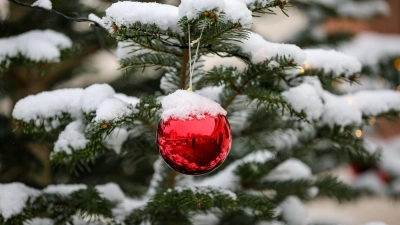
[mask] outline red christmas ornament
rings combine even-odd
[[[193,116],[189,119],[183,121],[178,119],[171,118],[165,121],[160,121],[157,133],[157,141],[160,153],[164,160],[170,167],[179,172],[190,175],[198,175],[207,173],[217,168],[226,158],[230,149],[232,140],[230,126],[225,116],[219,115],[215,117],[205,114],[203,119]]]

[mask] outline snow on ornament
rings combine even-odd
[[[166,163],[175,170],[181,173],[191,175],[199,175],[207,173],[215,169],[224,162],[230,150],[232,139],[230,126],[225,116],[226,112],[219,104],[207,98],[190,91],[182,90],[178,90],[173,93],[163,98],[161,102],[163,110],[157,132],[157,142],[160,154]]]

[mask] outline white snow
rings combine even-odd
[[[132,113],[132,110],[128,107],[128,103],[125,102],[117,98],[111,98],[103,100],[98,106],[97,104],[96,117],[93,119],[96,121],[110,121],[119,117],[121,117],[130,113]]]
[[[159,183],[162,182],[163,176],[162,178],[162,174],[166,167],[166,165],[160,156],[153,164],[154,171],[151,181],[150,179],[150,184],[146,195],[148,196],[152,196],[156,194],[156,189]]]
[[[343,127],[350,125],[360,125],[362,122],[362,114],[359,108],[354,104],[354,100],[349,96],[346,97],[336,96],[328,92],[324,92],[324,98],[325,103],[324,107],[324,111],[321,118],[321,123],[333,127],[336,125]]]
[[[236,194],[229,190],[224,189],[216,187],[210,188],[212,187],[198,186],[194,186],[190,187],[184,186],[176,186],[172,189],[168,189],[167,192],[175,191],[179,193],[186,191],[190,191],[194,193],[198,193],[202,194],[207,195],[212,198],[213,198],[217,195],[225,195],[234,200],[238,199],[237,198]]]
[[[305,164],[301,161],[297,159],[291,158],[282,163],[273,170],[267,175],[266,180],[277,181],[294,180],[303,179],[307,179],[312,177],[312,173],[310,168]]]
[[[364,172],[358,175],[356,179],[352,185],[355,189],[367,190],[370,191],[375,194],[382,194],[386,193],[386,185],[380,179],[378,175],[375,171],[369,170],[371,171]]]
[[[280,150],[291,149],[295,147],[300,144],[300,140],[304,140],[304,139],[308,140],[314,137],[315,135],[315,129],[313,125],[309,123],[305,122],[302,122],[302,123],[298,125],[301,125],[301,129],[288,129],[284,130],[282,129],[278,129],[272,132],[270,132],[266,135],[265,139],[269,146],[273,146],[275,150]]]
[[[237,0],[224,0],[225,4],[225,8],[223,10],[225,14],[224,16],[224,20],[225,20],[235,23],[239,22],[244,28],[251,28],[252,22],[252,13],[247,7],[245,4]],[[188,0],[190,1],[194,1],[198,2],[200,1],[192,0]],[[205,2],[203,1],[205,0],[201,1],[199,2]]]
[[[124,41],[120,41],[122,42],[118,42],[118,44],[116,54],[119,59],[126,59],[132,56],[133,55],[131,55],[136,48],[134,47],[134,43],[132,42]]]
[[[50,9],[48,10],[52,9],[52,2],[49,0],[39,0],[35,1],[32,5],[32,6],[36,6],[41,7],[46,9]]]
[[[381,150],[381,148],[378,144],[374,142],[369,139],[365,138],[363,141],[363,146],[368,152],[372,154],[377,152]]]
[[[83,112],[88,113],[93,112],[91,111],[96,111],[99,106],[105,99],[113,97],[115,95],[115,91],[114,90],[110,85],[106,84],[95,84],[90,86],[85,89],[80,100],[80,104],[83,111]]]
[[[216,174],[212,176],[204,178],[204,179],[197,182],[196,185],[200,186],[204,186],[219,187],[225,189],[234,190],[237,186],[239,181],[235,174],[234,175],[234,170],[241,164],[247,162],[264,162],[273,157],[273,155],[271,152],[264,150],[260,150],[249,154],[243,158],[232,163],[223,170]]]
[[[381,168],[385,171],[394,176],[400,178],[400,150],[399,152],[400,146],[400,137],[396,136],[379,144],[382,148],[380,161],[378,163],[380,167]]]
[[[323,111],[323,104],[318,94],[313,86],[307,83],[303,83],[296,87],[291,88],[287,91],[283,92],[282,94],[285,98],[290,104],[293,108],[295,110],[299,112],[304,111],[306,114],[308,119],[312,120],[317,119],[320,117]]]
[[[92,13],[88,15],[88,19],[93,21],[97,23],[99,26],[104,27],[105,27],[105,25],[101,18],[100,18],[96,15]]]
[[[366,91],[360,91],[352,95],[353,100],[355,105],[361,110],[364,115],[375,116],[392,110],[396,111],[400,111],[400,93],[395,91],[389,90],[376,90],[370,91],[364,90]]]
[[[173,93],[163,98],[161,101],[163,111],[161,116],[162,120],[166,121],[171,118],[181,120],[183,121],[192,119],[194,117],[200,119],[204,118],[206,113],[207,114],[213,117],[220,115],[226,115],[226,111],[217,103],[207,98],[193,92],[188,91],[184,90],[178,90]]]
[[[114,90],[107,84],[96,84],[84,89],[63,89],[41,93],[36,95],[29,96],[17,102],[13,111],[13,117],[27,122],[33,121],[36,126],[44,125],[47,131],[58,127],[60,124],[59,118],[65,113],[71,114],[72,119],[76,119],[61,132],[57,141],[55,142],[54,151],[57,152],[63,151],[69,154],[75,150],[84,149],[86,145],[89,141],[85,138],[85,125],[82,121],[83,116],[82,111],[87,113],[96,112],[93,122],[106,121],[112,121],[125,115],[134,113],[136,104],[140,101],[138,98],[127,96],[123,94],[115,94]],[[104,144],[108,147],[113,149],[119,154],[123,143],[127,139],[129,134],[125,127],[114,130],[111,134],[104,138]]]
[[[145,195],[150,197],[156,194],[157,188],[160,184],[160,182],[162,183],[166,173],[169,173],[170,169],[168,166],[160,156],[153,164],[154,172],[150,181],[150,184],[147,193]],[[186,175],[178,173],[176,177],[175,178],[175,186],[179,186],[184,187],[193,185],[193,176]]]
[[[209,11],[210,12],[214,9],[216,9],[215,13],[216,13],[217,17],[221,11],[224,11],[225,5],[225,1],[223,0],[204,0],[200,1],[196,0],[182,0],[180,5],[179,6],[179,14],[180,18],[186,16],[188,20],[191,20],[196,18],[205,11]]]
[[[379,60],[387,58],[399,56],[400,54],[400,35],[390,34],[383,34],[370,32],[366,32],[358,35],[348,43],[342,45],[338,48],[345,53],[353,56],[357,58],[362,64],[373,68],[378,66]]]
[[[308,192],[310,197],[314,198],[318,195],[319,191],[319,188],[315,187],[310,187],[312,188],[309,188]]]
[[[83,122],[79,120],[77,121],[72,122],[66,126],[65,130],[61,132],[57,140],[54,145],[54,152],[59,152],[63,151],[67,153],[67,154],[71,154],[73,151],[78,150],[84,149],[89,141],[85,137],[84,131],[85,127],[86,126],[82,123]]]
[[[117,154],[120,154],[123,143],[127,140],[129,135],[128,131],[124,128],[115,128],[112,132],[103,139],[104,144],[108,147],[113,149]]]
[[[131,107],[135,107],[138,102],[139,104],[140,100],[140,99],[136,97],[132,96],[128,96],[124,94],[118,93],[113,96],[131,105],[133,106]]]
[[[362,122],[362,115],[367,116],[375,116],[392,110],[395,111],[400,111],[400,93],[390,90],[373,90],[375,91],[365,90],[345,95],[335,95],[323,90],[319,80],[311,77],[305,77],[304,82],[313,86],[318,94],[324,100],[324,107],[321,119],[321,124],[325,124],[331,127],[338,125],[343,127],[350,125],[360,125]]]
[[[322,69],[324,73],[328,74],[332,73],[332,77],[336,78],[340,76],[349,77],[358,73],[361,72],[362,64],[354,57],[334,50],[312,49],[308,49],[304,51],[306,55],[306,59],[303,65],[304,70],[311,69]]]
[[[248,39],[242,41],[242,43],[238,42],[233,42],[233,44],[239,46],[242,52],[249,55],[251,60],[255,64],[260,63],[266,61],[274,61],[275,57],[285,57],[289,60],[293,60],[293,65],[302,65],[305,59],[305,53],[298,46],[290,44],[281,44],[269,42],[265,40],[258,34],[250,32]],[[270,63],[271,68],[277,67],[275,65]]]
[[[96,185],[96,187],[95,187],[99,192],[101,197],[105,198],[112,202],[120,202],[124,201],[125,197],[124,193],[123,192],[119,186],[116,184],[111,182],[106,184],[100,185]]]
[[[160,29],[165,30],[170,29],[175,32],[180,33],[181,31],[177,24],[179,20],[179,13],[177,7],[165,4],[151,3],[134,2],[126,1],[114,3],[106,10],[106,16],[102,18],[104,23],[111,33],[113,31],[112,24],[115,23],[119,27],[123,26],[130,27],[137,22],[144,24],[153,24],[157,25]]]
[[[7,184],[0,184],[0,213],[4,219],[8,220],[7,219],[22,212],[29,198],[35,198],[40,192],[32,188],[28,187],[21,183],[9,183]]]
[[[64,196],[66,196],[72,193],[73,192],[83,189],[85,189],[88,187],[84,184],[58,184],[56,185],[50,185],[43,189],[42,192],[45,193],[52,194],[56,194]]]
[[[68,37],[63,34],[50,30],[33,30],[19,35],[5,38],[0,38],[0,63],[4,60],[11,58],[15,58],[21,55],[26,58],[33,61],[39,61],[58,62],[61,55],[60,51],[64,49],[72,47],[72,42]]]
[[[31,95],[24,98],[17,102],[13,110],[12,116],[16,119],[22,120],[28,122],[31,120],[36,120],[42,118],[50,118],[61,117],[63,113],[69,113],[75,118],[80,115],[80,104],[79,100],[83,92],[83,89],[59,89],[61,90],[49,91],[40,93],[36,95]]]
[[[305,207],[298,197],[294,196],[289,196],[279,205],[282,209],[282,217],[287,224],[294,225],[305,225],[308,214],[306,209]]]
[[[193,215],[190,219],[194,225],[215,225],[219,224],[219,218],[214,214],[210,212],[206,212],[208,213],[197,214]]]
[[[34,218],[29,221],[24,221],[24,225],[53,225],[54,223],[51,219],[45,218]]]
[[[235,23],[239,22],[243,26],[241,27],[250,28],[252,23],[252,13],[245,4],[239,1],[235,0],[204,0],[200,1],[194,0],[182,0],[179,6],[179,15],[181,18],[186,16],[188,20],[191,20],[197,18],[205,12],[213,12],[216,14],[217,18],[221,12],[224,12],[224,16],[223,20],[228,21]]]
[[[116,219],[120,221],[123,221],[127,215],[128,216],[132,211],[132,210],[145,206],[149,199],[147,198],[141,199],[137,199],[125,198],[121,203],[116,206],[118,207],[113,208],[112,211],[113,214]]]

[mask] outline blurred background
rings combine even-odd
[[[116,44],[103,29],[89,27],[87,23],[72,22],[48,12],[21,7],[6,0],[0,0],[0,39],[17,35],[35,29],[52,29],[65,34],[72,39],[74,45],[72,50],[64,53],[61,63],[37,65],[29,67],[21,66],[23,62],[13,64],[5,71],[0,69],[0,183],[19,181],[38,188],[44,187],[51,183],[89,183],[100,178],[105,172],[102,168],[93,167],[91,173],[84,173],[79,176],[70,175],[62,169],[52,167],[49,161],[49,155],[53,147],[26,134],[14,132],[11,115],[14,104],[21,98],[44,91],[70,87],[86,87],[94,83],[108,83],[118,92],[139,97],[159,92],[160,77],[165,71],[148,68],[144,71],[132,69],[121,71],[119,67],[116,51]],[[303,48],[334,48],[358,58],[363,65],[363,75],[360,79],[361,84],[348,85],[344,82],[325,83],[325,88],[335,93],[349,93],[366,89],[396,89],[400,92],[400,0],[333,1],[323,0],[292,0],[293,6],[287,11],[288,17],[278,9],[274,10],[275,14],[266,14],[254,19],[253,31],[260,33],[267,41],[295,44]],[[341,165],[338,170],[330,171],[357,189],[357,201],[341,204],[325,199],[321,199],[308,203],[309,223],[314,224],[322,224],[327,221],[343,224],[361,224],[371,221],[381,221],[391,225],[400,224],[400,200],[396,200],[400,192],[400,121],[390,118],[378,118],[368,117],[370,126],[358,131],[358,136],[368,139],[370,144],[383,146],[383,159],[376,165],[361,165],[356,162]],[[142,185],[144,190],[149,180],[142,174],[151,173],[152,167],[150,163],[142,162],[115,162],[109,159],[106,166],[113,168],[114,174],[110,174],[128,194],[131,186]],[[69,1],[53,0],[53,8],[75,18],[86,18],[90,12],[102,17],[104,10],[116,1],[106,0],[89,0]],[[211,56],[205,58],[205,71],[218,64],[231,64],[243,69],[244,64],[236,59]],[[179,1],[175,0],[155,1],[157,2],[178,5]],[[50,142],[54,137],[49,136],[44,138]],[[34,3],[28,0],[24,3]]]

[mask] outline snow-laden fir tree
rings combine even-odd
[[[51,161],[72,174],[87,176],[92,168],[103,168],[98,177],[87,182],[83,179],[72,179],[66,184],[49,185],[40,190],[21,183],[0,183],[0,224],[260,224],[306,224],[306,212],[302,202],[325,196],[341,201],[351,200],[353,194],[352,189],[334,177],[321,173],[349,161],[375,163],[380,152],[363,142],[356,131],[366,125],[368,116],[392,115],[397,116],[400,109],[400,94],[392,90],[362,91],[348,95],[335,95],[324,88],[324,82],[338,80],[351,83],[356,82],[363,67],[356,58],[334,50],[302,49],[294,45],[268,42],[259,35],[251,31],[252,17],[279,7],[284,12],[289,2],[278,0],[183,0],[178,7],[159,3],[117,2],[107,9],[103,18],[91,17],[118,41],[117,53],[122,69],[156,67],[165,70],[160,82],[160,89],[152,95],[139,98],[118,93],[108,84],[96,84],[86,88],[64,89],[44,92],[21,99],[13,108],[13,117],[18,127],[40,139],[53,139]],[[210,174],[196,177],[179,174],[168,167],[158,155],[155,134],[162,110],[162,98],[176,90],[189,88],[190,67],[193,66],[193,91],[217,102],[225,109],[232,129],[233,140],[230,154],[222,166]],[[72,44],[68,38],[55,31],[31,31],[1,40],[0,61],[4,72],[20,59],[33,63],[58,61],[63,50],[70,48]],[[221,64],[205,72],[201,56],[212,54],[222,57],[235,57],[247,64],[244,69]],[[144,178],[128,183],[115,175],[121,164],[126,168],[135,168]],[[334,11],[346,14],[353,6],[332,3]],[[324,1],[293,1],[293,4],[321,7]],[[48,1],[38,1],[39,6],[49,8]],[[199,60],[195,63],[197,47]]]

